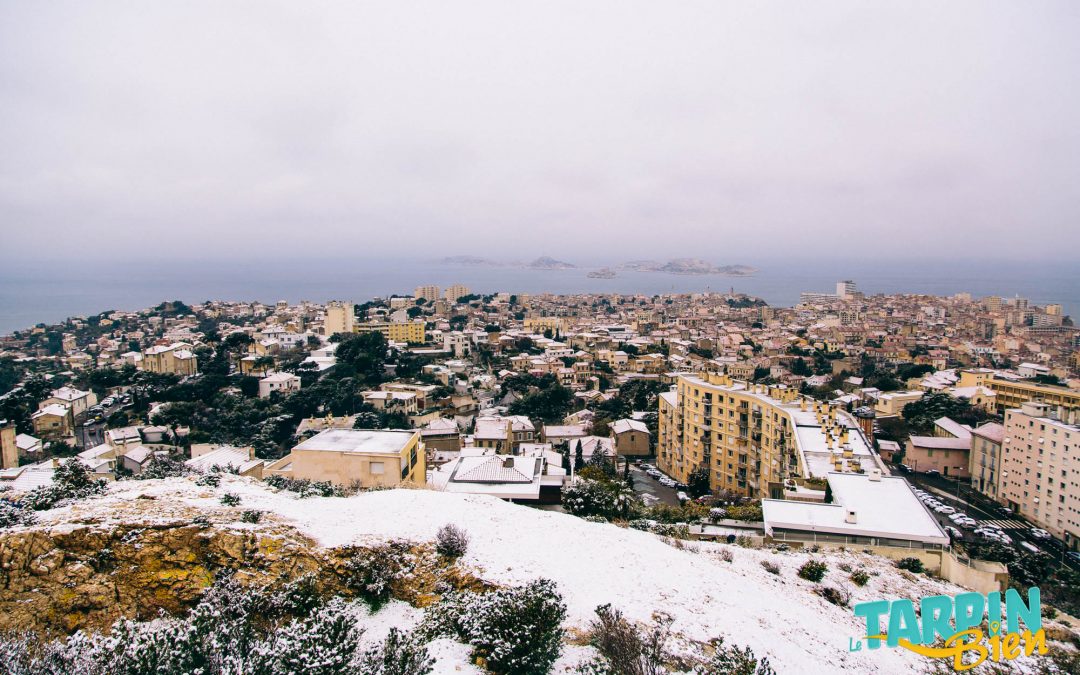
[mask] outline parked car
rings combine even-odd
[[[1036,546],[1030,543],[1025,541],[1021,541],[1020,546],[1026,550],[1032,553],[1039,553],[1040,549]]]
[[[1035,528],[1030,530],[1030,535],[1039,539],[1048,539],[1051,537],[1050,533],[1043,529]]]
[[[680,502],[684,502],[690,499],[689,495],[683,491],[679,491],[676,496]]]
[[[952,526],[947,526],[943,529],[949,534],[951,538],[956,539],[963,539],[963,535],[961,531],[956,528]]]

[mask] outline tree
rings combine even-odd
[[[915,433],[924,434],[932,432],[936,420],[943,417],[947,417],[959,423],[974,426],[986,420],[989,416],[986,412],[973,406],[966,400],[953,397],[944,393],[928,393],[921,398],[904,406],[902,414],[909,426]]]
[[[803,358],[796,358],[791,365],[791,371],[794,375],[808,377],[812,375],[812,370]]]
[[[687,479],[688,491],[692,497],[700,497],[709,494],[711,490],[709,470],[706,465],[700,465],[691,471]]]

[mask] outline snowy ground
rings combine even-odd
[[[425,490],[388,490],[344,498],[297,498],[288,492],[276,492],[255,480],[227,476],[218,489],[195,486],[193,479],[117,482],[105,497],[41,514],[58,522],[92,517],[128,520],[134,515],[170,520],[198,510],[238,519],[241,511],[255,508],[269,513],[259,526],[236,523],[235,528],[264,528],[276,522],[293,526],[327,547],[397,538],[431,540],[440,526],[452,522],[466,529],[472,539],[464,562],[489,581],[513,586],[541,576],[556,580],[568,606],[568,627],[585,627],[598,605],[610,603],[631,618],[647,623],[658,610],[674,616],[673,631],[689,639],[704,641],[723,635],[729,643],[749,646],[759,655],[768,655],[778,672],[854,672],[907,673],[926,669],[927,659],[897,648],[848,653],[848,638],[861,636],[863,629],[850,610],[834,606],[812,592],[819,585],[798,578],[795,571],[809,556],[825,560],[830,567],[823,584],[841,586],[851,591],[853,601],[958,593],[964,589],[921,575],[914,577],[898,570],[887,560],[854,552],[826,554],[779,553],[711,543],[690,542],[682,551],[651,534],[502,502],[490,497],[458,495]],[[465,664],[466,647],[447,640],[432,646],[440,661],[440,672],[477,672]],[[417,620],[419,611],[394,602],[373,618],[384,635],[390,625],[410,626]],[[838,567],[842,562],[875,573],[866,587],[855,587]],[[587,655],[586,649],[569,647],[559,666],[566,667]],[[240,495],[243,502],[230,510],[217,501],[226,491]],[[780,576],[767,573],[760,564],[769,559],[781,566]],[[734,555],[730,563],[720,557],[723,550]]]

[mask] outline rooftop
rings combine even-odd
[[[339,452],[370,454],[399,454],[402,450],[418,432],[408,431],[339,429],[327,429],[295,446],[292,450]]]

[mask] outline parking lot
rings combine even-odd
[[[679,489],[664,485],[657,479],[647,473],[646,469],[654,466],[648,463],[637,466],[631,463],[631,474],[633,479],[634,489],[649,506],[659,503],[676,506],[680,503],[677,495]]]
[[[942,527],[956,541],[994,541],[1029,552],[1044,551],[1075,570],[1080,570],[1080,562],[1070,556],[1062,543],[1056,540],[1043,530],[1036,528],[1001,506],[981,505],[972,503],[964,499],[958,485],[946,482],[943,486],[939,480],[927,480],[921,477],[918,481],[909,480],[916,494]]]
[[[91,408],[83,415],[76,428],[76,442],[79,448],[86,449],[91,448],[104,442],[104,431],[106,427],[106,421],[109,417],[123,408],[131,405],[130,394],[105,397],[101,403]]]

